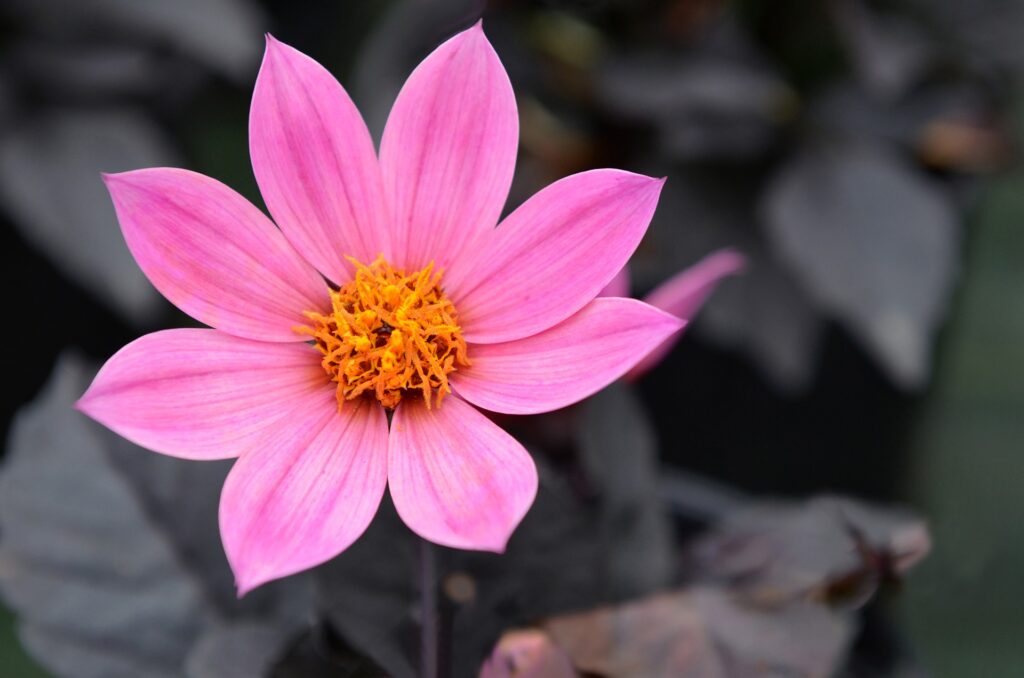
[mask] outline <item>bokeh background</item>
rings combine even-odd
[[[904,675],[1019,677],[1024,666],[1024,325],[1024,173],[1016,150],[1024,125],[1020,75],[1024,72],[1024,3],[1013,0],[734,0],[379,0],[296,3],[249,0],[6,0],[0,7],[0,201],[5,311],[3,421],[9,459],[30,460],[35,446],[63,446],[65,464],[87,477],[96,462],[74,452],[86,424],[53,405],[55,393],[74,392],[98,362],[143,332],[190,323],[155,292],[131,260],[98,173],[169,164],[215,176],[262,206],[247,154],[247,114],[266,30],[317,59],[339,76],[378,139],[391,102],[411,68],[439,42],[480,17],[515,86],[521,119],[521,152],[510,207],[559,176],[593,167],[612,166],[669,178],[653,226],[631,265],[638,295],[720,246],[735,246],[751,260],[746,275],[723,282],[670,358],[635,388],[659,443],[658,460],[681,482],[681,535],[689,534],[686,513],[722,496],[801,497],[830,491],[912,508],[930,524],[935,549],[913,573],[872,608],[886,650],[908,658]],[[0,675],[48,676],[17,640],[26,623],[16,578],[4,595],[20,612],[0,611]],[[45,541],[47,516],[7,513],[0,497],[0,550],[14,527]],[[530,440],[558,440],[559,419],[551,418],[524,433]],[[16,411],[34,402],[31,423],[12,426]],[[60,623],[26,615],[35,632]],[[0,580],[15,567],[0,557]]]

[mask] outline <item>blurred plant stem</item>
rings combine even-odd
[[[421,621],[420,628],[421,650],[421,677],[426,678],[438,678],[438,620],[435,555],[432,545],[427,541],[421,538],[419,553],[419,581],[421,597]]]

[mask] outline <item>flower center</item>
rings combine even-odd
[[[322,355],[322,367],[337,386],[336,392],[339,410],[344,402],[371,393],[384,407],[393,408],[407,395],[420,394],[429,408],[451,392],[447,374],[470,364],[454,307],[440,286],[441,273],[433,273],[433,263],[411,274],[394,268],[380,256],[371,264],[365,265],[349,257],[356,268],[355,279],[330,294],[332,306],[331,313],[306,312],[312,324],[295,329],[311,336]]]

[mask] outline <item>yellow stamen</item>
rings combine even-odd
[[[345,401],[367,394],[375,396],[384,407],[395,408],[405,395],[421,394],[428,408],[438,404],[449,393],[448,374],[470,364],[454,307],[440,287],[441,273],[433,273],[433,263],[409,275],[379,257],[367,266],[349,257],[356,270],[355,279],[336,291],[330,289],[331,309],[330,313],[306,312],[312,325],[295,328],[299,332],[311,336],[322,354],[321,364],[331,380],[337,383],[336,395],[340,410]]]

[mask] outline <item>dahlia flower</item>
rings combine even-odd
[[[222,490],[219,518],[222,540],[241,595],[264,582],[317,565],[345,550],[370,524],[387,487],[400,517],[417,535],[445,546],[500,552],[534,500],[539,478],[525,448],[475,408],[510,414],[538,413],[567,406],[608,385],[681,328],[684,321],[635,299],[597,297],[638,246],[655,209],[663,180],[611,169],[583,172],[555,182],[498,221],[512,180],[518,141],[517,109],[509,79],[479,23],[442,44],[412,72],[392,108],[377,154],[363,119],[340,84],[313,59],[268,36],[250,113],[250,152],[255,177],[273,221],[228,187],[208,177],[181,169],[155,168],[104,176],[127,244],[151,283],[173,304],[212,329],[177,329],[152,333],[125,346],[104,365],[77,407],[131,441],[157,452],[197,460],[237,457]]]

